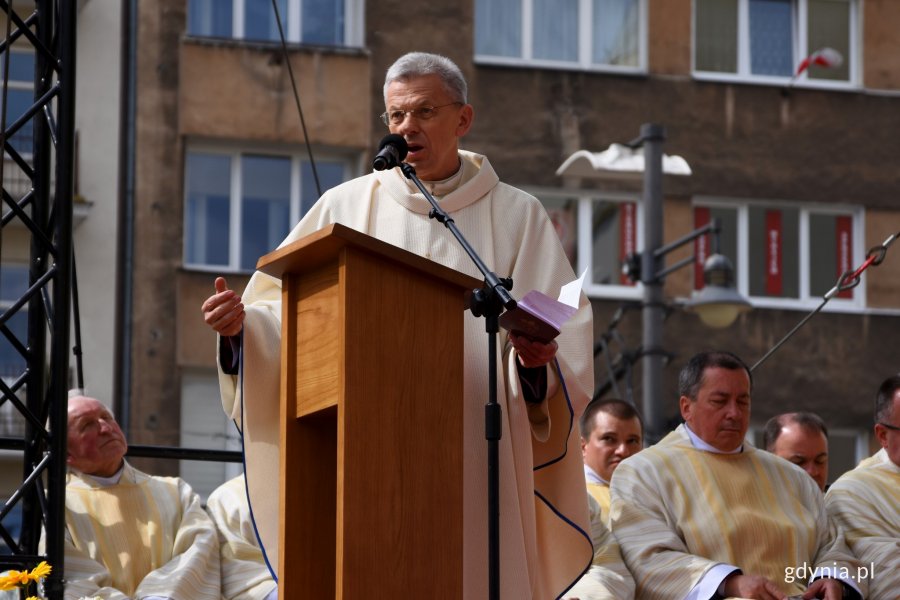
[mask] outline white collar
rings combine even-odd
[[[689,426],[685,422],[684,427],[692,444],[696,449],[718,454],[735,454],[743,452],[743,444],[734,450],[730,451],[723,451],[716,448],[704,441],[691,430]]]
[[[586,480],[588,483],[605,485],[608,486],[609,482],[600,476],[590,467],[586,464],[584,464],[584,471]]]
[[[103,477],[95,475],[91,475],[77,471],[80,475],[89,477],[102,487],[109,487],[118,484],[123,474],[125,467],[125,462],[123,461],[122,465],[118,471],[111,476],[107,477]]]

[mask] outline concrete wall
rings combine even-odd
[[[179,101],[178,112],[181,135],[187,136],[287,143],[303,143],[304,135],[282,49],[277,46],[237,46],[230,42],[220,43],[187,39],[181,44]],[[290,55],[310,143],[328,146],[361,148],[369,145],[368,133],[373,112],[367,92],[370,75],[368,58],[360,52],[345,52],[334,54],[312,51],[292,51]]]

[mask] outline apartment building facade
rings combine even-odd
[[[128,436],[135,443],[232,448],[239,446],[236,430],[220,411],[215,370],[215,338],[203,324],[199,308],[219,274],[241,290],[260,255],[272,250],[324,189],[365,172],[385,127],[381,122],[383,74],[396,57],[414,49],[445,54],[459,64],[468,80],[476,123],[462,147],[487,155],[503,180],[533,193],[546,203],[578,272],[587,270],[586,290],[594,305],[596,340],[617,339],[631,352],[640,344],[640,311],[627,311],[610,338],[609,324],[622,303],[640,303],[641,288],[620,276],[626,253],[643,250],[641,182],[556,175],[561,164],[576,150],[599,151],[636,138],[644,122],[666,127],[665,151],[686,158],[693,174],[664,179],[665,240],[677,239],[716,216],[722,223],[721,249],[734,262],[738,288],[755,306],[728,329],[710,330],[676,304],[700,284],[697,268],[688,266],[667,276],[665,293],[676,305],[664,324],[663,347],[672,357],[663,373],[666,407],[677,417],[676,375],[679,365],[701,348],[726,347],[753,363],[820,302],[842,271],[862,264],[869,250],[900,230],[900,214],[894,168],[900,149],[900,6],[888,0],[450,0],[438,3],[278,0],[287,51],[281,48],[278,23],[269,0],[159,0],[131,3],[135,55],[126,96],[133,104],[133,140],[122,153],[134,166],[133,186],[123,198],[123,255],[130,259],[118,285],[126,298],[118,338],[128,340],[112,360]],[[900,370],[890,340],[900,333],[900,249],[893,247],[880,265],[866,269],[858,286],[840,294],[755,372],[753,428],[780,411],[815,410],[831,427],[835,471],[846,469],[870,450],[872,399],[880,380]],[[181,464],[181,473],[206,492],[236,470],[234,466]],[[634,399],[640,399],[640,359],[633,363]],[[598,386],[606,376],[606,355],[600,352],[596,362]],[[691,256],[690,245],[666,258],[671,263]],[[804,57],[821,61],[795,76]],[[620,379],[616,393],[628,394],[628,381]],[[178,469],[161,462],[156,470]]]

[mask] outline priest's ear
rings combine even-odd
[[[458,120],[455,134],[457,138],[461,138],[468,133],[472,126],[474,121],[474,110],[471,104],[465,104],[459,111],[458,116]]]
[[[877,440],[882,448],[887,449],[888,447],[888,436],[890,432],[888,428],[884,425],[880,423],[875,423],[874,430],[875,436]]]
[[[686,396],[680,396],[679,400],[679,404],[681,415],[685,422],[689,422],[690,421],[695,407],[696,401],[692,400]]]

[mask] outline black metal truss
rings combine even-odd
[[[0,407],[9,403],[24,425],[23,436],[0,438],[0,448],[21,453],[23,466],[22,483],[0,509],[0,539],[12,553],[0,557],[0,568],[32,569],[42,559],[52,564],[53,571],[43,584],[47,599],[63,598],[64,521],[66,434],[66,408],[70,358],[69,349],[73,268],[72,229],[74,158],[75,48],[76,1],[71,0],[0,1],[0,11],[11,18],[8,37],[4,31],[0,45],[0,61],[6,61],[12,43],[18,49],[29,46],[34,55],[34,103],[21,114],[13,114],[6,102],[6,129],[0,134],[5,152],[3,169],[18,169],[25,184],[13,189],[4,181],[2,192],[2,232],[4,239],[13,226],[24,229],[30,241],[28,288],[0,314],[0,336],[22,357],[23,371],[0,381]],[[3,523],[12,510],[21,508],[22,524],[18,539]],[[14,147],[12,136],[26,137],[30,127],[33,146],[31,157]],[[10,326],[12,318],[27,312],[27,334],[23,340]],[[17,15],[14,10],[33,11],[27,16]],[[3,88],[4,101],[9,89]]]

